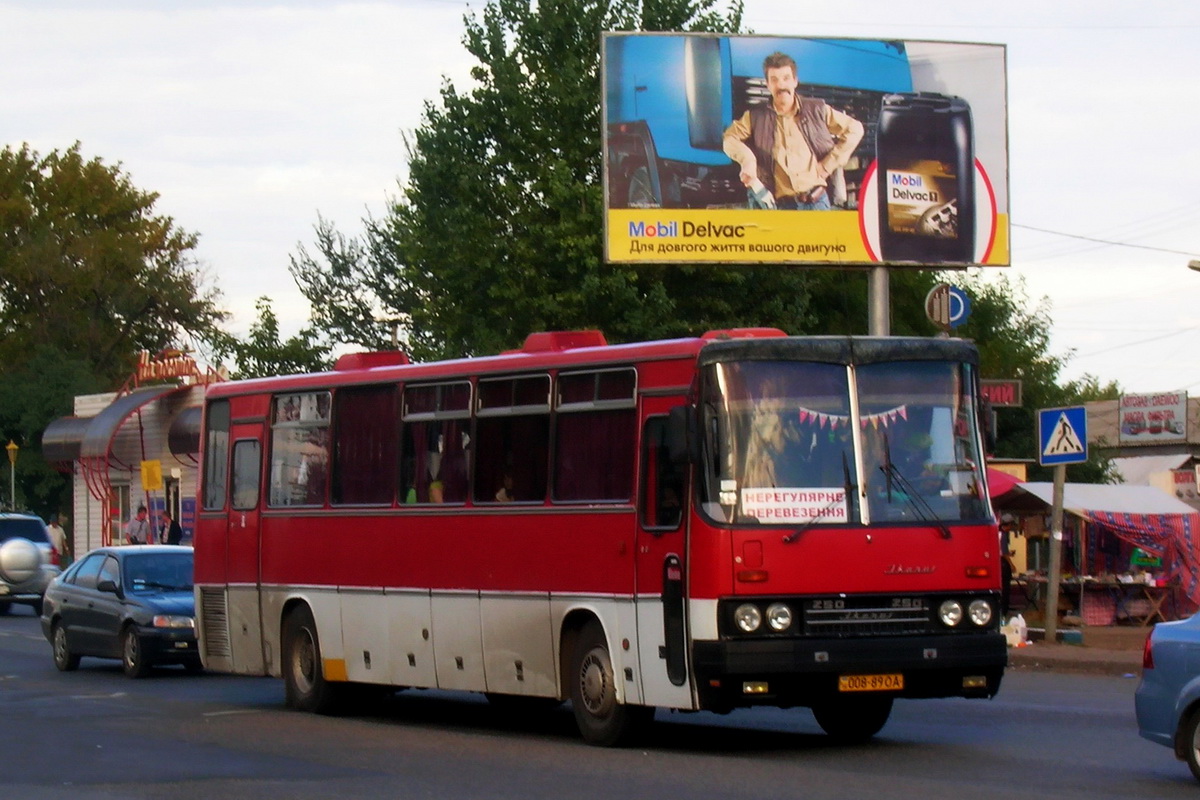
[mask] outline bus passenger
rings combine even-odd
[[[503,476],[502,485],[495,495],[495,500],[502,503],[509,502],[513,502],[515,498],[513,492],[513,480],[510,474],[506,472]]]

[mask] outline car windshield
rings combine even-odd
[[[124,582],[125,590],[136,594],[182,591],[193,591],[193,555],[187,552],[179,553],[151,553],[132,555],[125,558],[124,569]]]
[[[49,540],[43,523],[40,519],[32,517],[11,517],[7,518],[0,518],[0,544],[12,538],[22,538],[36,542],[48,542]]]

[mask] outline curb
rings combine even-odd
[[[1012,669],[1097,674],[1121,677],[1140,678],[1142,656],[1140,652],[1119,650],[1103,650],[1085,647],[1080,645],[1036,643],[1022,647],[1009,649],[1008,668]]]

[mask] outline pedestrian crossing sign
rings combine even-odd
[[[1087,451],[1086,408],[1082,406],[1039,410],[1038,425],[1039,463],[1043,466],[1086,462],[1088,457]]]

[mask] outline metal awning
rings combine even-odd
[[[124,422],[146,404],[173,393],[190,391],[191,386],[158,385],[139,388],[117,398],[94,417],[62,417],[51,422],[43,432],[42,447],[44,457],[50,462],[66,462],[84,459],[107,459],[112,440]],[[198,426],[196,442],[198,446]]]

